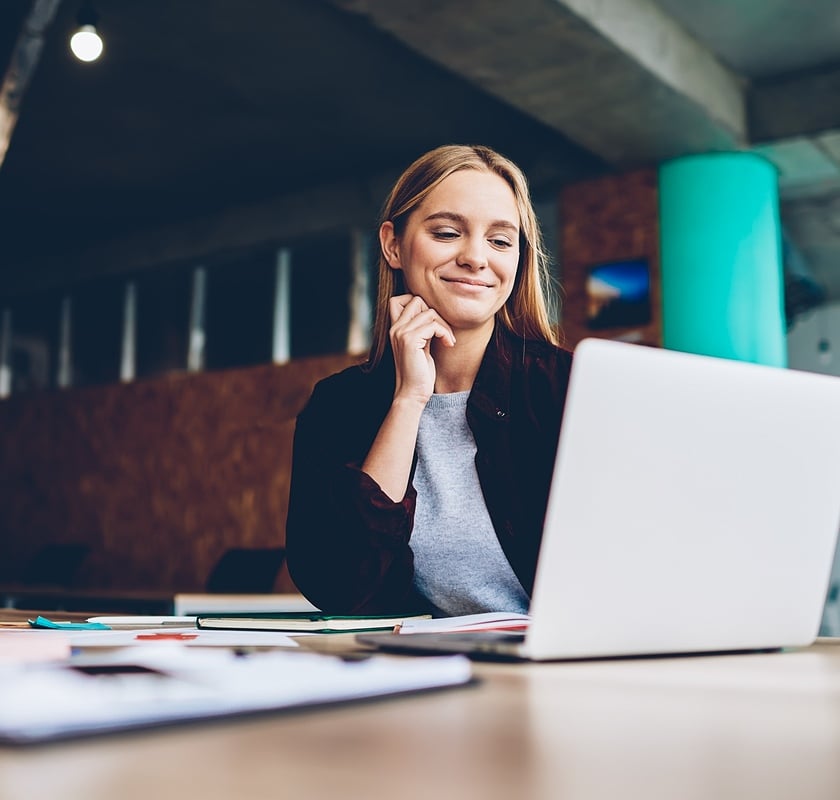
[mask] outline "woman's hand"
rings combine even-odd
[[[434,309],[430,308],[419,296],[405,294],[391,298],[389,307],[392,324],[390,330],[390,339],[394,355],[396,370],[395,398],[415,400],[425,405],[434,390],[436,374],[435,365],[431,352],[431,342],[436,337],[446,346],[454,346],[455,338],[451,328]]]

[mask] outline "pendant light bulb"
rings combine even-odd
[[[70,39],[70,47],[75,57],[84,62],[91,62],[97,60],[102,54],[104,47],[103,41],[98,32],[96,26],[98,20],[96,14],[90,6],[85,6],[79,12],[77,20],[79,26]]]

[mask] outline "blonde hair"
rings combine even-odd
[[[412,163],[397,180],[386,199],[380,217],[379,224],[390,221],[397,237],[401,235],[411,214],[432,190],[454,172],[469,169],[492,172],[505,180],[513,192],[520,218],[520,257],[514,287],[506,303],[497,313],[497,321],[514,334],[523,338],[543,340],[558,345],[561,337],[550,320],[549,301],[552,285],[547,256],[525,176],[513,162],[488,147],[476,145],[445,145],[427,152]],[[387,344],[390,326],[389,299],[397,293],[397,277],[384,255],[380,250],[378,294],[369,363],[372,367],[380,360]]]

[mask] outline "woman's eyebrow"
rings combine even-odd
[[[425,218],[425,222],[437,220],[446,220],[458,223],[462,225],[467,225],[467,218],[463,215],[454,212],[444,211],[440,211],[429,215]],[[505,228],[517,232],[520,228],[513,223],[507,220],[497,220],[490,223],[489,228]]]

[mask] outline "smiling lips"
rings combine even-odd
[[[462,278],[441,278],[445,282],[455,283],[482,288],[491,288],[492,284],[474,279]]]

